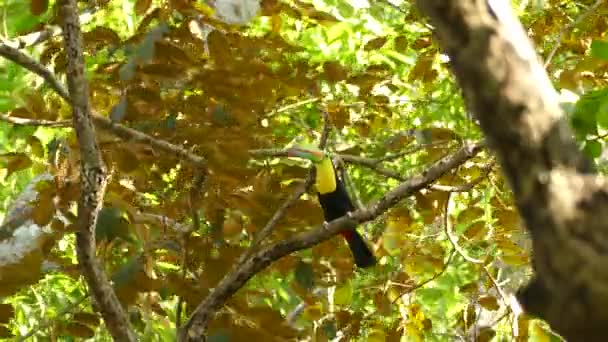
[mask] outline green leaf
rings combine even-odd
[[[608,41],[598,40],[593,40],[590,47],[591,51],[591,55],[594,57],[606,60],[608,60]]]
[[[594,159],[599,157],[601,155],[602,151],[602,144],[599,142],[595,140],[590,140],[585,143],[584,151],[587,156]]]
[[[314,285],[314,272],[311,264],[306,262],[300,261],[296,267],[295,272],[295,279],[297,283],[301,286],[306,289],[311,289]]]
[[[352,302],[353,292],[352,286],[351,286],[350,282],[347,282],[341,286],[337,287],[335,291],[334,292],[333,298],[335,306],[336,305],[347,305],[351,303]]]

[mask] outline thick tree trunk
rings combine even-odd
[[[532,282],[520,292],[519,299],[527,311],[544,319],[559,333],[571,341],[594,341],[605,340],[608,317],[608,206],[607,181],[592,174],[590,165],[578,150],[561,112],[556,94],[523,29],[508,7],[504,10],[496,6],[509,6],[507,1],[463,0],[419,0],[417,6],[430,18],[441,47],[450,57],[452,69],[463,91],[468,108],[476,115],[491,147],[499,157],[503,171],[511,186],[520,212],[533,238],[535,276]]]

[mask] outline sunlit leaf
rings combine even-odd
[[[342,285],[337,287],[334,292],[333,300],[335,305],[347,305],[352,301],[353,291],[352,286],[350,282],[346,282],[346,283]]]

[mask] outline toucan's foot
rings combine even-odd
[[[354,218],[353,217],[353,212],[349,211],[346,213],[346,216],[350,219]]]
[[[323,223],[323,228],[328,229],[329,227],[329,222],[325,221]]]

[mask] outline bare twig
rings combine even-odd
[[[189,321],[183,326],[179,336],[181,341],[200,341],[205,334],[207,324],[217,309],[238,290],[252,277],[278,259],[296,251],[311,247],[329,238],[342,231],[361,223],[371,221],[402,200],[415,192],[424,188],[450,170],[460,165],[478,153],[481,149],[481,144],[467,144],[453,155],[443,158],[427,169],[424,173],[415,176],[404,182],[375,202],[369,205],[365,209],[357,210],[350,215],[335,220],[325,226],[294,236],[270,246],[263,248],[256,252],[240,266],[237,272],[231,273],[222,279],[209,296],[197,307]]]
[[[565,35],[572,30],[587,17],[595,11],[605,0],[596,0],[596,2],[590,6],[582,13],[570,24],[564,27],[560,32],[552,50],[550,52],[544,64],[544,68],[548,67],[560,46]]]
[[[0,121],[4,121],[15,125],[32,126],[36,126],[58,128],[64,128],[69,127],[73,124],[68,120],[57,121],[47,120],[33,119],[14,117],[4,114],[0,114]]]
[[[129,326],[129,320],[114,291],[103,268],[96,257],[95,224],[102,205],[107,183],[106,167],[103,161],[97,142],[91,116],[91,112],[89,100],[88,83],[85,76],[82,35],[79,19],[77,13],[77,0],[63,0],[59,2],[63,35],[67,60],[67,76],[70,102],[72,105],[73,123],[80,149],[81,187],[81,193],[78,208],[76,243],[77,254],[81,270],[88,285],[93,298],[98,305],[108,330],[115,340],[122,341],[137,341]],[[59,85],[52,82],[56,79],[52,76],[44,78],[60,93],[63,88]]]

